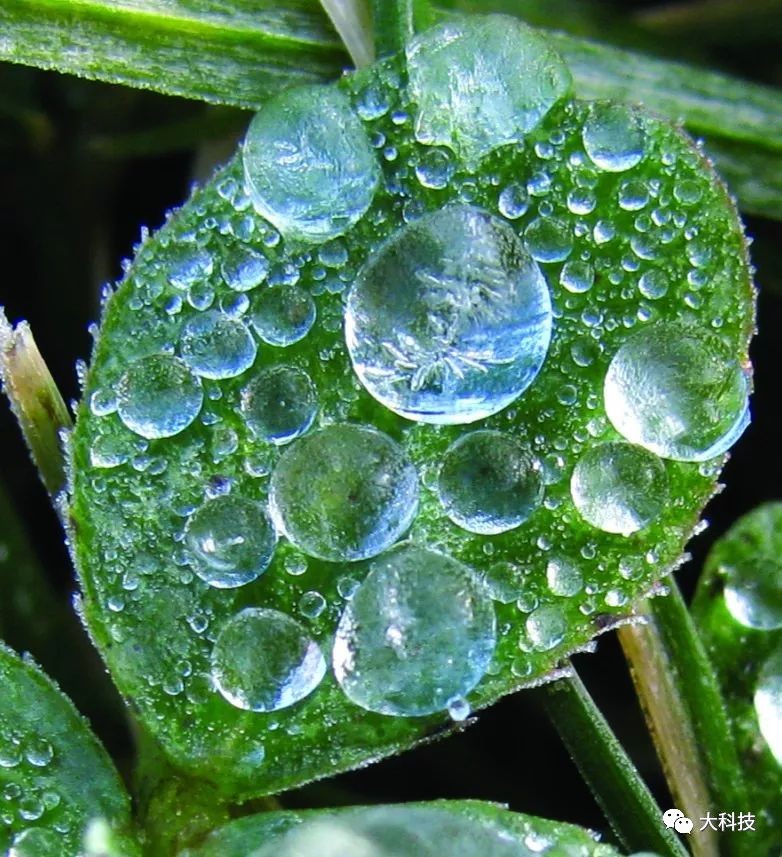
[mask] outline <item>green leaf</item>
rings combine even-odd
[[[0,847],[14,846],[13,854],[19,857],[53,857],[57,855],[82,853],[85,834],[92,823],[100,822],[93,836],[104,830],[102,838],[113,846],[108,857],[127,857],[140,853],[129,832],[130,801],[106,753],[71,703],[28,657],[21,659],[0,643],[0,683],[4,691],[0,695],[0,784],[4,795]]]
[[[476,19],[419,39],[409,48],[409,70],[396,59],[345,78],[337,88],[301,89],[276,99],[253,122],[243,152],[251,182],[246,187],[239,154],[141,246],[107,305],[73,439],[73,541],[84,591],[84,615],[118,685],[176,767],[216,783],[230,799],[269,793],[368,762],[455,727],[443,709],[458,721],[510,691],[545,680],[567,656],[619,621],[675,564],[716,484],[725,449],[743,428],[754,298],[740,223],[726,191],[692,142],[672,127],[637,110],[570,100],[566,71],[540,37],[509,18]],[[375,684],[354,676],[352,632],[379,631],[397,595],[382,590],[397,572],[408,578],[425,566],[409,616],[421,623],[399,634],[422,634],[395,676],[381,644]],[[495,91],[492,113],[446,88],[430,87],[444,71],[471,76],[470,90],[481,103]],[[532,313],[527,327],[510,334],[511,352],[494,352],[519,313]],[[276,487],[272,510],[283,537],[275,544],[267,516],[270,475]],[[424,304],[423,322],[405,333],[404,307]],[[350,324],[354,372],[343,332],[347,293],[353,294]],[[291,172],[288,156],[269,160],[269,153],[294,150],[309,169]],[[551,293],[554,336],[538,376],[526,390],[547,345]],[[312,128],[340,146],[324,153],[310,136]],[[486,328],[484,345],[472,352],[466,331]],[[403,536],[413,516],[408,544],[372,558]],[[530,74],[505,82],[518,57]],[[326,666],[341,622],[334,658],[342,686]],[[375,322],[390,345],[371,349]],[[538,309],[507,309],[522,294]],[[491,493],[497,484],[510,484],[506,502]],[[248,194],[284,231],[257,214]],[[370,575],[380,592],[356,588]],[[602,391],[612,367],[608,410]],[[453,424],[435,425],[441,407]],[[652,367],[671,366],[667,382]],[[496,620],[497,650],[488,664]],[[516,275],[525,288],[506,291]]]
[[[526,857],[543,852],[550,857],[565,857],[577,853],[586,857],[615,857],[618,853],[610,846],[598,843],[591,832],[574,826],[511,812],[497,805],[472,801],[438,801],[440,802],[349,808],[331,811],[273,812],[239,819],[214,832],[200,845],[182,852],[181,857],[244,857],[251,853],[260,857],[356,857],[367,854],[392,854],[396,857],[427,857],[442,854],[443,843],[448,843],[449,853],[455,857],[480,854],[490,857]]]
[[[741,518],[716,542],[707,559],[692,607],[692,612],[720,681],[749,789],[751,807],[725,807],[724,811],[759,812],[757,841],[754,853],[772,853],[782,844],[782,653],[782,504],[776,502],[761,505]]]
[[[290,0],[283,11],[271,0],[236,0],[229,7],[219,2],[141,0],[128,5],[103,0],[9,0],[0,6],[0,60],[26,64],[94,79],[242,107],[255,107],[273,92],[291,84],[336,77],[346,60],[337,37],[316,0]]]

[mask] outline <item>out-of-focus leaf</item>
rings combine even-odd
[[[751,800],[751,807],[726,807],[725,811],[760,813],[763,817],[759,827],[767,834],[767,841],[757,843],[756,854],[776,853],[782,845],[782,653],[782,503],[774,502],[760,506],[739,519],[727,533],[716,542],[707,559],[692,607],[693,615],[719,677],[743,765]]]
[[[4,799],[0,811],[0,848],[14,847],[13,854],[22,857],[55,857],[59,855],[83,853],[84,838],[91,822],[101,822],[108,826],[106,841],[113,846],[107,857],[132,857],[140,852],[130,832],[130,800],[104,750],[72,704],[30,659],[22,659],[0,643],[0,785]]]
[[[208,836],[202,844],[182,852],[181,857],[346,857],[364,857],[370,853],[382,857],[437,857],[447,852],[450,857],[532,857],[543,852],[549,857],[617,857],[618,852],[610,846],[598,843],[591,832],[575,826],[510,812],[497,805],[472,801],[442,802],[348,808],[334,811],[276,812],[251,816],[232,822]]]

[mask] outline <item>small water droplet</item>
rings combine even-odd
[[[221,265],[221,271],[223,278],[228,286],[235,291],[242,292],[250,290],[258,286],[265,279],[269,272],[269,261],[262,255],[248,248],[239,247],[229,250]]]
[[[152,439],[176,435],[192,423],[200,411],[204,400],[200,381],[180,359],[167,355],[155,355],[140,359],[131,365],[119,381],[117,398],[119,417],[128,429],[145,438]]]
[[[560,274],[560,283],[569,291],[573,293],[582,293],[588,291],[594,283],[595,275],[592,265],[586,262],[572,261],[564,265]]]
[[[454,166],[448,153],[442,150],[431,149],[424,152],[415,168],[416,177],[422,186],[433,189],[444,189],[450,181],[454,171]]]
[[[438,485],[439,498],[448,517],[460,527],[474,533],[495,534],[513,529],[525,522],[541,502],[543,491],[539,468],[527,449],[516,439],[499,431],[479,430],[464,435],[448,448],[444,457]]]
[[[225,699],[237,708],[258,712],[271,712],[291,706],[308,696],[318,687],[326,672],[326,663],[320,648],[301,624],[285,614],[275,610],[260,608],[246,608],[230,619],[222,628],[215,643],[211,660],[211,672],[218,689]]]
[[[362,125],[344,94],[332,86],[309,85],[287,89],[267,101],[251,123],[242,149],[245,179],[254,207],[281,232],[315,241],[327,240],[346,231],[361,218],[371,204],[380,175],[379,165]]]
[[[546,574],[549,590],[556,596],[567,597],[575,595],[583,589],[583,577],[581,571],[568,559],[558,556],[549,558],[546,568]]]
[[[521,217],[528,210],[529,204],[528,194],[525,185],[518,183],[511,183],[504,188],[499,195],[498,200],[498,211],[505,217],[510,220],[515,220]]]
[[[585,150],[590,159],[598,168],[610,172],[620,172],[628,170],[638,164],[644,156],[645,148],[645,133],[638,113],[627,106],[605,102],[592,104],[582,130],[582,138]]]
[[[538,217],[527,225],[524,235],[526,245],[533,258],[544,263],[551,263],[564,261],[570,254],[574,243],[566,222],[558,219],[547,217]]]
[[[295,545],[311,556],[334,561],[354,561],[374,556],[389,547],[407,530],[417,511],[418,484],[416,471],[400,446],[388,436],[372,428],[349,424],[334,424],[304,437],[286,451],[274,471],[271,482],[270,505],[275,523]]]
[[[646,272],[641,276],[638,282],[639,291],[646,299],[655,300],[661,298],[667,293],[669,284],[668,279],[664,272],[658,269],[654,269]]]
[[[232,588],[244,585],[258,578],[268,567],[275,549],[276,535],[265,510],[255,502],[230,495],[221,495],[207,501],[188,520],[185,531],[185,542],[194,555],[192,566],[201,579],[217,588]]]
[[[302,370],[287,366],[274,366],[258,372],[241,393],[241,412],[250,429],[257,438],[278,445],[287,444],[307,431],[316,416],[318,405],[316,391],[308,375]]]
[[[316,591],[308,591],[303,593],[299,601],[299,610],[301,614],[310,619],[314,619],[321,615],[328,604],[322,594]]]
[[[571,481],[572,499],[582,517],[592,525],[606,532],[628,535],[645,527],[658,515],[667,498],[668,479],[663,464],[655,455],[640,447],[621,442],[600,444],[588,450],[577,463]]]
[[[254,362],[256,355],[256,345],[246,325],[241,321],[216,310],[212,310],[194,317],[185,324],[181,332],[179,346],[182,359],[196,374],[209,379],[222,379],[236,377],[248,369]]]
[[[454,698],[466,696],[482,678],[491,660],[496,642],[496,624],[492,602],[477,584],[470,569],[453,559],[442,554],[408,545],[396,549],[374,560],[370,566],[370,572],[347,605],[338,625],[333,654],[334,671],[338,682],[350,700],[370,711],[399,716],[419,716],[445,710]]]
[[[538,607],[527,617],[525,625],[528,637],[537,651],[547,651],[558,645],[564,638],[567,632],[567,623],[564,615],[559,607],[549,605]]]
[[[266,289],[255,297],[253,312],[250,319],[253,326],[260,337],[269,344],[281,347],[289,346],[303,339],[313,326],[316,316],[316,306],[311,296],[304,290],[296,286],[279,285]]]

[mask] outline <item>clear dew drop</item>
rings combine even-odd
[[[540,370],[550,342],[552,325],[551,299],[545,279],[507,222],[470,205],[450,205],[401,228],[367,260],[351,289],[347,302],[345,334],[353,366],[362,384],[380,402],[405,418],[432,423],[469,423],[500,411],[525,391]]]
[[[527,618],[525,624],[527,634],[535,649],[539,651],[547,651],[558,645],[565,638],[567,631],[567,622],[564,614],[559,607],[547,605],[534,609]]]
[[[346,231],[362,217],[371,204],[380,175],[378,162],[358,116],[354,113],[346,96],[333,86],[308,85],[285,90],[265,103],[250,125],[244,143],[242,154],[246,184],[256,210],[284,234],[315,241],[324,241]]]
[[[570,90],[570,72],[545,39],[516,19],[508,16],[490,15],[461,18],[429,29],[412,39],[407,47],[407,64],[412,98],[418,108],[415,118],[414,133],[419,142],[428,145],[444,145],[457,152],[471,167],[496,147],[519,140],[538,125],[554,104]]]
[[[150,439],[169,437],[179,433],[192,423],[200,412],[203,402],[203,392],[200,381],[180,359],[167,355],[155,355],[135,361],[123,375],[118,384],[118,414],[125,426],[140,436]]]
[[[368,558],[385,550],[402,536],[416,515],[418,499],[418,483],[416,470],[399,444],[383,433],[369,427],[350,424],[334,424],[302,438],[285,452],[272,475],[270,501],[272,516],[279,529],[306,554],[331,561],[354,561]]]
[[[637,165],[645,154],[645,132],[639,114],[631,108],[620,104],[604,103],[600,102],[592,105],[582,130],[582,139],[586,153],[595,166],[609,172],[623,172]]]
[[[179,346],[180,354],[184,362],[199,376],[211,379],[224,379],[238,376],[248,369],[255,360],[257,347],[250,332],[244,323],[216,310],[211,310],[197,315],[185,323],[180,334]]]
[[[227,252],[221,266],[222,276],[229,288],[239,292],[244,292],[255,288],[266,279],[270,267],[268,259],[255,251],[245,247],[237,247]]]
[[[510,220],[516,220],[525,214],[529,207],[529,196],[525,185],[521,183],[512,183],[505,186],[498,196],[498,209],[500,214]]]
[[[606,532],[628,535],[645,527],[658,515],[667,498],[668,482],[664,466],[657,457],[643,448],[622,442],[610,442],[592,447],[578,460],[571,479],[571,493],[574,504],[583,518],[593,526]]]
[[[320,647],[301,624],[282,612],[263,608],[246,608],[234,616],[222,627],[213,648],[211,659],[211,675],[222,696],[237,708],[257,712],[271,712],[291,706],[308,696],[318,687],[326,672],[326,663]]]
[[[431,149],[424,152],[415,168],[415,174],[420,184],[424,187],[432,189],[443,189],[447,187],[453,175],[454,165],[448,153],[438,149]]]
[[[230,495],[221,495],[209,500],[197,509],[188,520],[185,530],[185,543],[193,555],[192,565],[198,576],[208,584],[217,588],[232,588],[244,585],[258,578],[269,567],[276,543],[276,535],[266,512],[258,503],[243,498]]]
[[[627,439],[665,458],[688,461],[704,461],[722,454],[741,436],[749,421],[748,402],[748,382],[737,360],[726,345],[716,335],[679,324],[661,322],[645,328],[631,336],[614,355],[605,378],[604,395],[606,412],[615,429]]]
[[[542,481],[537,463],[525,446],[511,436],[492,430],[479,430],[464,435],[448,448],[444,457],[438,483],[439,498],[448,517],[459,526],[471,532],[483,534],[495,534],[513,529],[523,524],[540,504],[543,493]]]
[[[646,272],[639,278],[638,287],[641,295],[650,300],[656,300],[663,297],[667,293],[669,285],[668,278],[664,272],[658,269],[653,269]]]
[[[299,601],[298,608],[300,613],[307,618],[314,619],[320,616],[326,608],[327,604],[326,600],[322,594],[316,591],[308,591],[303,593]]]
[[[404,545],[374,560],[367,575],[344,610],[338,626],[333,653],[333,665],[337,680],[350,700],[370,711],[399,716],[420,716],[446,710],[452,699],[466,696],[478,683],[486,672],[496,644],[496,624],[492,601],[475,579],[470,569],[448,556],[411,545]]]
[[[524,235],[526,245],[529,252],[534,259],[543,263],[552,263],[564,261],[570,255],[573,245],[573,239],[566,222],[551,217],[538,217],[527,225]]]
[[[588,291],[594,283],[595,275],[594,269],[590,263],[578,261],[566,262],[560,273],[560,284],[571,293],[579,294]]]
[[[754,706],[761,732],[776,760],[782,765],[782,647],[779,647],[764,664],[760,672],[754,695]]]
[[[312,328],[316,317],[316,308],[314,300],[305,290],[297,286],[278,285],[264,290],[255,299],[250,320],[259,337],[269,344],[280,347],[287,347],[303,339]]]
[[[546,569],[546,577],[549,590],[555,595],[565,597],[576,595],[583,589],[583,577],[581,571],[567,558],[555,556],[549,559]]]
[[[240,408],[242,415],[253,434],[259,439],[278,445],[287,444],[308,430],[314,421],[318,407],[317,394],[310,378],[303,370],[287,366],[273,366],[257,373],[242,391]]]

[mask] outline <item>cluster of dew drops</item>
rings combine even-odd
[[[545,500],[546,476],[536,453],[510,431],[482,427],[480,422],[523,400],[546,361],[557,321],[549,270],[560,270],[557,287],[573,298],[588,293],[597,279],[593,261],[573,252],[572,227],[544,210],[520,232],[517,225],[545,178],[520,178],[502,188],[492,212],[462,198],[424,212],[410,202],[399,225],[345,282],[325,274],[345,264],[348,252],[338,239],[360,222],[384,187],[383,161],[393,163],[398,151],[366,123],[387,113],[381,91],[369,89],[353,100],[342,88],[306,86],[285,91],[263,108],[250,126],[242,151],[244,188],[229,178],[217,187],[269,250],[234,248],[218,261],[207,250],[188,249],[167,272],[170,316],[187,309],[175,344],[126,365],[114,388],[92,392],[92,414],[118,420],[143,443],[176,436],[195,422],[219,385],[238,383],[237,410],[256,448],[280,450],[270,469],[261,454],[246,466],[270,470],[268,499],[261,503],[217,482],[189,513],[183,536],[193,570],[212,588],[238,588],[264,575],[283,539],[305,556],[343,565],[366,560],[369,571],[350,593],[338,622],[331,659],[336,681],[350,700],[369,711],[412,717],[447,710],[455,720],[468,716],[467,696],[488,671],[498,640],[494,596],[471,567],[445,552],[402,540],[417,517],[420,473],[399,442],[374,425],[329,418],[312,376],[297,362],[254,367],[259,349],[302,350],[316,324],[342,330],[354,379],[384,408],[414,425],[469,426],[448,448],[439,466],[435,492],[446,516],[465,532],[492,536],[523,526]],[[668,498],[664,460],[705,462],[722,454],[745,429],[748,380],[724,343],[712,331],[658,319],[631,332],[610,361],[603,387],[606,416],[622,439],[590,445],[574,466],[570,486],[571,501],[583,521],[597,530],[629,536],[659,516]],[[426,152],[414,170],[422,189],[445,189],[459,160],[469,166],[501,146],[522,139],[567,92],[566,74],[540,38],[510,19],[490,17],[448,24],[449,39],[438,30],[416,37],[406,57],[414,111],[391,116],[394,125],[408,125]],[[244,607],[219,629],[211,655],[211,680],[226,700],[240,709],[268,713],[297,703],[316,690],[328,670],[322,647],[298,619],[269,607]],[[642,218],[655,189],[631,173],[647,154],[643,117],[630,108],[597,103],[585,113],[579,158],[600,174],[626,174],[618,201],[623,211]],[[639,228],[624,268],[647,303],[660,299],[670,287],[662,267],[640,265],[655,256],[647,235]],[[315,254],[322,272],[311,290],[299,281],[294,263],[272,270],[271,254],[283,241]],[[543,610],[527,619],[528,636],[545,650],[562,638]],[[95,467],[115,467],[129,458],[109,433],[91,449]],[[572,566],[549,564],[549,585],[556,595],[577,592],[582,583]],[[568,211],[585,216],[596,207],[595,193],[586,185],[568,194]],[[321,318],[315,297],[325,289],[342,295],[345,316]],[[235,431],[215,426],[217,456],[228,457],[239,448]],[[697,182],[683,182],[674,192],[680,206],[697,206],[702,190]],[[314,619],[327,607],[322,594],[304,593],[299,612]],[[694,291],[704,247],[693,240],[690,247]],[[210,279],[219,268],[226,294],[217,304]],[[596,244],[611,240],[612,224],[598,221]],[[589,365],[589,339],[572,356],[578,365]],[[663,232],[672,212],[655,209]]]

